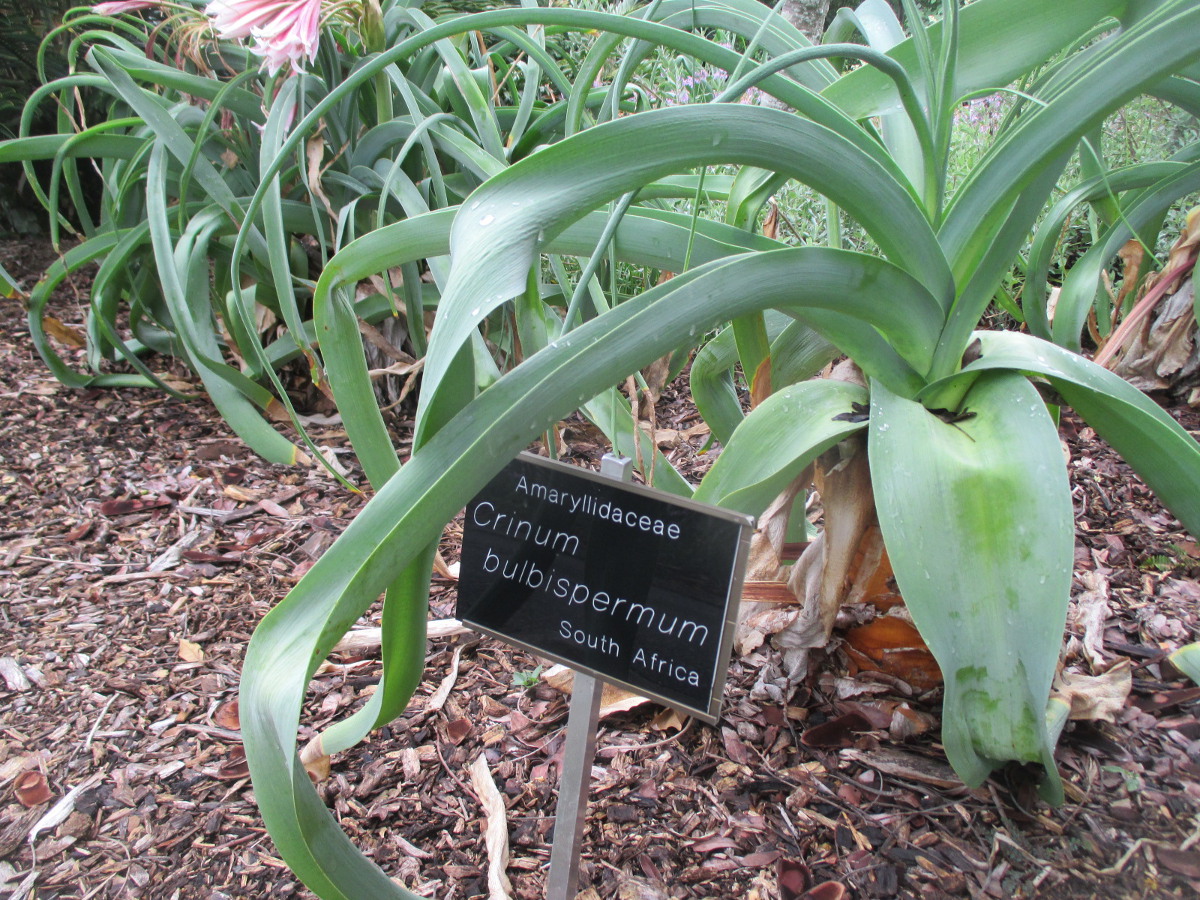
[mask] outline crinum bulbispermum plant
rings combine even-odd
[[[734,74],[719,102],[613,117],[532,154],[481,185],[458,210],[391,225],[335,256],[317,288],[318,332],[353,328],[348,288],[377,267],[449,250],[450,265],[427,355],[412,458],[387,481],[342,537],[259,627],[248,651],[242,694],[244,735],[255,789],[271,834],[295,872],[323,897],[411,896],[358,854],[314,793],[296,754],[296,730],[308,678],[342,633],[387,584],[407,584],[405,603],[384,608],[385,666],[394,702],[414,685],[422,664],[428,559],[443,526],[509,459],[552,424],[648,363],[732,322],[749,373],[797,339],[772,310],[802,325],[858,364],[866,387],[828,381],[782,383],[727,434],[726,448],[694,496],[758,514],[823,450],[863,434],[881,529],[907,607],[946,676],[942,740],[954,769],[971,785],[1008,760],[1041,764],[1046,798],[1063,796],[1053,756],[1059,723],[1048,722],[1047,704],[1065,619],[1072,564],[1072,506],[1055,420],[1039,387],[1072,406],[1127,459],[1191,531],[1200,534],[1200,448],[1171,418],[1136,390],[1073,352],[1027,335],[975,330],[1082,138],[1125,102],[1200,61],[1197,2],[982,0],[961,10],[947,1],[941,21],[928,28],[906,2],[911,37],[875,31],[871,46],[812,46],[795,36],[766,63],[745,62],[715,43],[687,44],[686,52]],[[747,166],[754,188],[796,179],[838,205],[868,237],[872,252],[821,246],[787,247],[725,226],[691,223],[637,202],[680,173],[715,165]],[[1004,89],[1021,78],[1024,103],[992,148],[949,196],[945,196],[946,154],[961,98]],[[598,292],[543,292],[540,263],[546,253],[621,258],[678,274],[619,302]],[[527,355],[482,390],[475,373],[480,329],[498,309],[514,317]],[[611,49],[624,34],[678,48],[687,43],[630,14],[619,22],[576,10],[527,10],[528,21],[611,30]],[[651,6],[654,17],[701,25],[706,10],[740,11],[736,3],[664,3]],[[387,439],[378,417],[366,413],[346,426],[357,448]],[[782,99],[792,111],[733,102],[751,85]],[[377,705],[325,748],[345,746],[382,717]],[[827,58],[863,63],[843,76]]]

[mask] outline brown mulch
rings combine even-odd
[[[69,390],[54,382],[32,350],[18,301],[2,302],[0,321],[0,899],[311,897],[278,859],[258,817],[240,748],[235,704],[241,658],[254,625],[331,543],[363,504],[320,470],[271,466],[249,454],[204,400],[184,402],[148,390]],[[1200,691],[1163,663],[1165,652],[1197,637],[1200,548],[1090,429],[1069,416],[1065,421],[1078,519],[1076,589],[1067,655],[1074,666],[1095,673],[1128,659],[1134,690],[1114,722],[1075,723],[1064,734],[1058,754],[1068,801],[1057,810],[1038,803],[1021,771],[1001,771],[980,790],[966,790],[946,767],[937,739],[938,691],[920,693],[901,680],[857,671],[835,646],[792,695],[770,699],[777,658],[764,651],[734,663],[720,724],[709,728],[647,704],[602,720],[580,880],[602,898],[1136,897],[1189,897],[1200,890]],[[430,641],[426,682],[406,715],[339,757],[319,790],[353,840],[413,891],[439,899],[488,896],[484,816],[467,768],[482,753],[507,806],[513,897],[543,896],[567,709],[565,698],[550,686],[519,684],[538,662],[497,642],[467,635]],[[317,728],[355,708],[373,690],[378,661],[341,655],[314,682],[306,723]],[[31,281],[53,257],[44,246],[0,241],[0,266]],[[668,393],[658,412],[658,426],[683,431],[692,423],[684,395]],[[454,616],[454,582],[437,578],[430,603],[433,619]],[[81,326],[80,299],[66,290],[53,311],[69,326]],[[313,426],[318,443],[339,450],[347,444],[337,425]],[[454,687],[438,709],[429,699],[450,674]],[[1195,411],[1173,410],[1194,435],[1200,432]],[[698,436],[676,449],[695,465]],[[594,454],[581,428],[574,449]],[[454,529],[442,549],[454,559]]]

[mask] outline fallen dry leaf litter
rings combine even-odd
[[[0,326],[0,898],[146,898],[210,900],[310,896],[279,861],[259,821],[239,742],[236,700],[241,654],[255,625],[364,505],[320,470],[271,466],[247,453],[204,400],[184,402],[151,391],[70,390],[55,383],[34,355],[17,301],[6,301]],[[937,742],[938,691],[921,692],[899,678],[862,670],[835,642],[794,695],[780,696],[779,660],[766,650],[734,662],[721,723],[713,728],[646,704],[605,717],[601,724],[581,876],[592,898],[1152,897],[1193,897],[1200,886],[1200,690],[1163,665],[1164,652],[1197,637],[1200,549],[1085,424],[1066,419],[1078,523],[1075,590],[1066,662],[1076,676],[1128,671],[1133,691],[1109,722],[1070,725],[1058,754],[1069,795],[1060,810],[1040,806],[1021,772],[1001,772],[980,790],[966,791],[947,767]],[[542,897],[567,709],[562,693],[528,677],[539,661],[496,642],[461,633],[430,640],[426,680],[405,716],[336,758],[318,790],[356,844],[417,893],[438,898],[483,897],[506,878],[514,898]],[[372,691],[379,667],[371,651],[349,651],[333,658],[314,682],[305,724],[315,730],[357,707]],[[676,385],[659,404],[656,424],[685,469],[705,465],[694,411]],[[0,266],[29,281],[53,258],[42,245],[0,242]],[[576,461],[595,460],[603,449],[595,433],[576,423],[565,434]],[[68,342],[86,299],[66,288],[52,310]],[[313,425],[314,436],[358,476],[337,423]],[[454,581],[438,577],[430,599],[432,619],[454,616]],[[492,824],[504,808],[509,863],[492,865],[500,842]],[[450,526],[442,553],[455,560],[458,530]],[[1200,427],[1195,411],[1174,410],[1194,435]]]

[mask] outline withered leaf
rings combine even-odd
[[[802,900],[843,900],[848,896],[845,886],[840,883],[832,881],[828,881],[816,886],[815,886],[802,896]]]
[[[19,802],[27,808],[37,806],[49,801],[52,796],[49,786],[45,777],[40,771],[27,771],[16,777],[14,784],[14,792]]]
[[[226,554],[203,551],[190,551],[185,551],[181,554],[183,558],[190,562],[214,564],[215,565],[228,565],[237,564],[242,561],[240,554],[232,553]]]
[[[82,349],[87,346],[87,338],[75,328],[67,325],[55,317],[47,315],[43,317],[42,323],[45,331],[54,338],[64,344]]]
[[[163,497],[147,497],[138,499],[118,499],[103,501],[99,506],[100,514],[107,517],[115,517],[171,505],[171,499]]]
[[[232,699],[219,705],[213,713],[213,721],[215,725],[233,731],[240,730],[239,704],[237,699]]]
[[[237,780],[249,777],[249,770],[244,750],[240,747],[235,747],[230,752],[227,758],[217,769],[216,778],[223,780]]]
[[[205,657],[202,647],[198,644],[184,639],[180,639],[178,650],[180,658],[187,662],[202,662]]]
[[[749,750],[733,730],[728,728],[721,728],[722,738],[726,752],[732,761],[741,765],[749,764],[751,760],[751,754]]]
[[[229,466],[220,476],[221,483],[224,485],[233,485],[240,484],[244,481],[248,474],[245,468],[238,466]]]
[[[880,671],[902,679],[919,691],[929,690],[941,683],[941,671],[914,625],[898,616],[880,616],[867,624],[850,629],[846,634],[846,653],[864,669]]]
[[[1166,847],[1155,847],[1155,856],[1160,864],[1171,871],[1189,878],[1196,879],[1200,878],[1200,851],[1194,850],[1183,850]]]
[[[695,841],[689,844],[690,848],[697,853],[702,854],[727,849],[734,849],[739,847],[739,842],[728,837],[714,836]]]
[[[473,725],[470,719],[466,717],[462,717],[448,721],[445,727],[447,738],[450,742],[456,745],[460,743],[473,732]]]
[[[780,858],[776,864],[778,883],[781,900],[797,900],[801,897],[808,886],[811,875],[808,866],[801,861],[784,858]]]
[[[808,729],[800,736],[801,743],[811,748],[828,749],[847,748],[853,745],[855,734],[873,730],[871,724],[862,714],[851,712]]]

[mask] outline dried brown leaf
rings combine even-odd
[[[256,503],[260,500],[258,492],[246,489],[235,484],[228,484],[223,486],[223,491],[225,495],[239,502]]]
[[[49,801],[52,796],[47,780],[41,772],[35,771],[25,771],[14,780],[14,792],[19,802],[27,808],[37,806]]]
[[[240,730],[239,704],[237,699],[232,699],[219,705],[213,713],[213,723],[218,726],[233,731]]]
[[[651,702],[650,699],[626,690],[612,684],[607,683],[603,685],[599,715],[601,719],[630,710]],[[553,688],[567,694],[571,694],[575,673],[568,666],[554,665],[542,672],[542,680]]]
[[[104,501],[99,506],[100,514],[107,517],[117,517],[147,510],[171,505],[172,500],[162,497],[146,497],[138,499],[119,499]]]
[[[42,321],[43,327],[47,334],[62,343],[77,348],[83,348],[87,346],[86,337],[77,329],[67,325],[53,316],[45,315]]]
[[[1180,875],[1194,879],[1200,879],[1200,851],[1194,850],[1184,850],[1167,847],[1155,847],[1155,854],[1157,861],[1165,868]]]
[[[800,738],[801,743],[808,747],[826,749],[849,748],[855,743],[854,735],[872,730],[872,725],[865,717],[858,713],[852,712],[813,727],[803,732]]]
[[[458,745],[472,733],[473,729],[473,724],[470,718],[464,717],[460,717],[446,722],[445,728],[447,739],[453,744]]]
[[[291,514],[282,506],[278,503],[269,499],[264,498],[257,501],[258,506],[269,515],[279,518],[287,519],[291,518]]]
[[[1105,673],[1095,676],[1072,672],[1061,672],[1056,681],[1052,696],[1062,700],[1070,705],[1069,720],[1101,720],[1114,723],[1118,714],[1124,709],[1132,687],[1132,676],[1129,660],[1123,657]]]
[[[940,669],[914,625],[897,615],[879,616],[868,624],[849,629],[846,634],[845,651],[861,668],[872,671],[880,671],[901,679],[921,692],[940,685],[942,680]]]
[[[204,652],[201,646],[194,642],[181,638],[178,644],[178,656],[186,662],[195,663],[203,662],[205,658]]]
[[[244,750],[240,747],[235,747],[229,753],[226,759],[217,767],[216,778],[223,780],[237,780],[249,777],[249,769]]]
[[[480,753],[469,767],[472,785],[484,810],[486,823],[484,833],[488,859],[487,877],[490,900],[510,900],[512,886],[506,873],[509,857],[507,811],[503,797],[495,785],[484,756]]]

